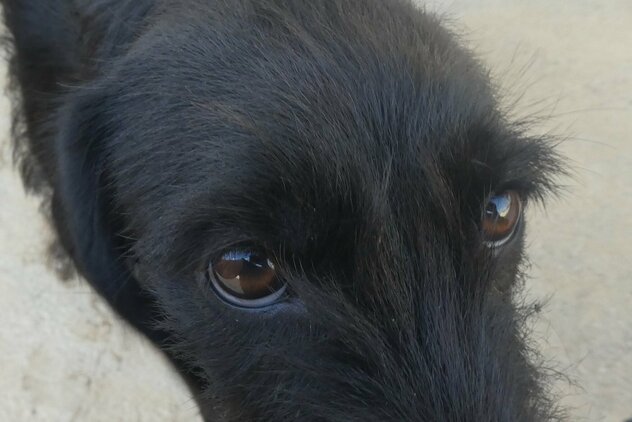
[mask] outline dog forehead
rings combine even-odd
[[[276,192],[292,192],[298,200],[310,203],[368,202],[383,197],[389,186],[397,186],[399,197],[426,197],[445,188],[426,189],[443,182],[441,155],[469,159],[470,129],[496,118],[495,102],[487,78],[474,60],[447,40],[445,32],[420,12],[416,23],[397,16],[407,24],[380,37],[356,26],[351,38],[342,18],[335,20],[340,28],[326,36],[303,22],[303,30],[295,33],[271,34],[237,30],[229,25],[208,31],[192,25],[189,36],[177,25],[159,27],[159,35],[139,40],[117,67],[120,84],[110,99],[111,119],[120,123],[110,147],[112,161],[121,175],[139,174],[137,187],[129,178],[120,184],[129,194],[129,203],[161,204],[160,195],[190,191],[220,191],[224,197],[233,197],[234,192],[245,192],[259,201],[271,185]]]
[[[148,196],[147,204],[161,203],[160,199],[150,195],[189,191],[221,192],[222,197],[236,197],[235,192],[264,204],[269,200],[261,195],[277,191],[279,198],[287,198],[288,191],[298,201],[323,208],[323,203],[342,208],[345,203],[372,203],[396,187],[397,200],[425,197],[428,202],[435,193],[446,194],[441,176],[444,171],[440,156],[455,157],[450,165],[458,165],[457,158],[465,160],[473,158],[468,152],[472,139],[469,135],[470,127],[483,126],[494,114],[493,102],[484,88],[475,88],[458,79],[443,79],[443,83],[424,84],[423,80],[408,79],[404,74],[375,73],[362,79],[341,71],[337,79],[325,73],[311,79],[291,70],[283,74],[247,73],[241,81],[220,75],[219,81],[174,77],[184,70],[177,68],[174,72],[146,73],[152,76],[136,85],[121,89],[113,108],[121,124],[111,144],[111,157],[118,174],[140,174],[138,186],[134,188],[131,178],[122,182],[129,188],[130,205]]]
[[[377,2],[371,6],[381,13],[360,16],[343,8],[329,8],[319,1],[307,4],[293,0],[283,0],[279,9],[274,2],[239,2],[239,7],[227,8],[200,2],[199,13],[184,7],[167,21],[157,19],[154,29],[136,41],[118,67],[118,79],[124,82],[117,89],[117,102],[128,109],[129,126],[150,133],[157,129],[156,140],[170,149],[203,145],[205,141],[214,154],[218,143],[235,144],[253,151],[265,148],[282,150],[278,155],[291,159],[302,149],[332,162],[365,156],[370,163],[378,165],[391,155],[402,154],[413,157],[422,144],[427,151],[449,147],[446,139],[495,113],[494,97],[485,74],[476,61],[460,48],[434,18],[402,2]]]

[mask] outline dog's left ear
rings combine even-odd
[[[110,304],[118,313],[150,337],[156,334],[151,327],[142,326],[151,320],[152,302],[142,291],[124,258],[126,252],[120,236],[121,223],[114,211],[114,199],[108,184],[108,172],[105,149],[114,129],[113,122],[104,117],[108,110],[107,88],[93,88],[74,95],[60,113],[58,121],[58,133],[56,139],[56,175],[53,207],[54,217],[64,245],[71,255],[79,271]]]

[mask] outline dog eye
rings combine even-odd
[[[250,308],[264,307],[271,304],[278,300],[284,293],[286,286],[279,278],[274,264],[264,252],[249,250],[231,250],[211,262],[208,269],[209,277],[216,292],[221,298],[234,305]]]
[[[483,238],[487,246],[492,247],[497,247],[502,245],[508,241],[513,235],[520,220],[522,212],[522,206],[520,196],[514,191],[508,190],[490,198],[485,209],[482,224]]]

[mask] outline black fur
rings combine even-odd
[[[490,194],[509,188],[518,191],[525,201],[539,199],[552,188],[558,162],[547,141],[525,135],[520,124],[506,120],[485,70],[435,18],[403,0],[2,0],[13,53],[10,71],[21,102],[16,104],[16,149],[27,185],[50,198],[53,219],[61,242],[82,275],[128,321],[166,351],[190,383],[207,421],[540,421],[558,418],[547,394],[544,372],[533,362],[524,323],[529,312],[515,296],[521,283],[522,233],[496,254],[481,244],[480,217]],[[259,244],[273,253],[291,289],[286,301],[262,311],[245,311],[225,305],[211,290],[204,272],[210,260],[232,245]]]

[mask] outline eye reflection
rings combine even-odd
[[[490,201],[489,207],[487,213],[493,215],[497,215],[497,218],[506,218],[511,209],[511,199],[509,195],[499,196],[493,197]]]

